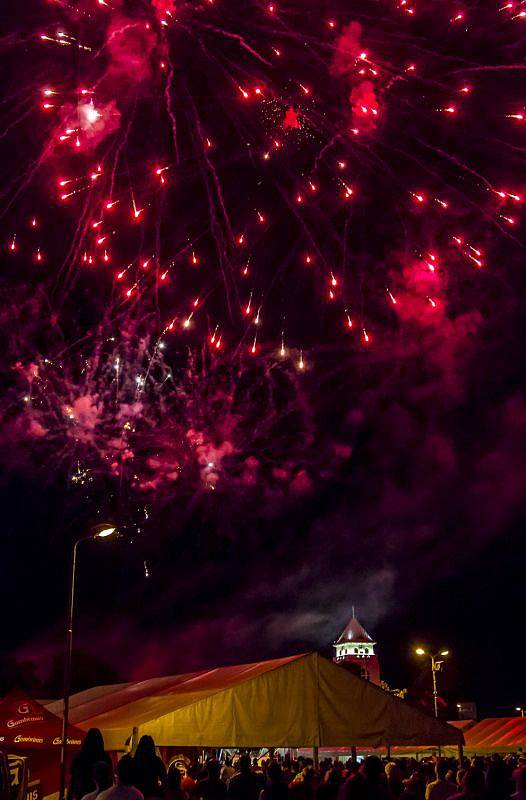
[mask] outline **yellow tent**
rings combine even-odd
[[[139,735],[151,734],[159,746],[186,746],[252,748],[265,746],[280,747],[319,747],[338,746],[379,747],[389,745],[460,745],[463,739],[460,731],[428,715],[315,653],[280,659],[118,685],[97,687],[72,696],[70,704],[70,721],[82,728],[100,727],[108,749],[121,749],[135,726]],[[63,704],[59,701],[48,706],[49,710],[60,715]]]

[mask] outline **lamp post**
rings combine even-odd
[[[524,719],[525,715],[525,711],[524,707],[516,707],[516,711],[520,712],[522,718],[523,717]]]
[[[60,771],[59,800],[65,799],[66,778],[67,730],[68,726],[71,679],[72,646],[73,640],[73,620],[75,592],[77,553],[78,545],[82,542],[93,539],[104,539],[112,536],[117,533],[117,528],[109,524],[102,524],[93,529],[91,533],[76,540],[73,545],[70,570],[69,597],[68,602],[64,662],[63,719],[60,758]]]
[[[437,674],[441,669],[443,663],[443,659],[449,655],[449,650],[442,650],[435,654],[431,654],[422,647],[418,647],[415,651],[418,656],[428,656],[431,662],[431,666],[433,683],[434,712],[437,719],[438,717],[438,701],[437,678]]]

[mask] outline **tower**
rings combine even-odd
[[[352,612],[352,617],[341,635],[334,645],[335,649],[334,661],[339,664],[352,664],[357,666],[362,677],[376,684],[380,684],[380,668],[379,661],[374,649],[376,644],[357,619],[353,607]]]

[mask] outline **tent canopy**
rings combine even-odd
[[[520,717],[506,717],[504,718],[488,718],[474,724],[469,728],[464,730],[466,750],[473,753],[508,752],[517,751],[521,749],[526,750],[526,718]]]
[[[0,749],[10,748],[35,750],[60,747],[62,736],[62,720],[39,703],[24,693],[15,690],[4,697],[0,704]],[[79,747],[84,739],[85,731],[73,726],[68,726],[68,742],[71,747]]]
[[[458,744],[463,741],[461,732],[429,716],[343,668],[313,653],[280,659],[111,686],[97,687],[73,696],[70,702],[70,719],[83,728],[98,727],[102,729],[108,749],[121,749],[135,726],[140,734],[151,734],[159,746],[239,747],[246,748],[268,746],[276,747],[355,746],[379,747],[383,745],[428,744],[439,745]],[[62,701],[47,707],[55,713],[61,713]]]

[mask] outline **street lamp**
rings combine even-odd
[[[433,683],[434,712],[437,719],[438,717],[438,705],[437,674],[441,669],[443,663],[443,659],[449,655],[449,650],[446,649],[442,650],[435,654],[431,654],[422,647],[418,647],[415,651],[418,656],[429,656],[431,664]]]
[[[521,717],[525,717],[525,709],[522,707],[516,707],[516,709],[515,710],[521,713]]]
[[[73,638],[73,618],[75,594],[77,551],[78,545],[82,542],[94,539],[106,539],[118,533],[117,528],[110,524],[106,523],[98,525],[91,530],[90,534],[77,539],[73,545],[70,570],[70,586],[67,616],[66,636],[65,641],[64,672],[63,717],[61,745],[60,768],[59,800],[64,800],[65,796],[66,780],[67,730],[68,726],[71,679],[72,646]]]

